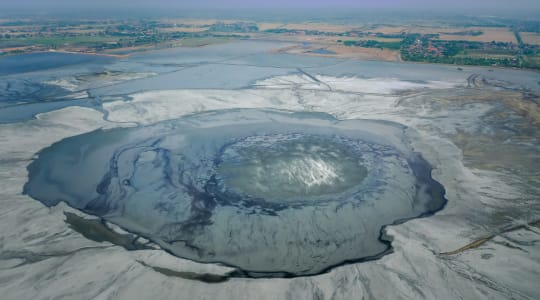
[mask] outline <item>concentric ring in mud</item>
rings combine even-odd
[[[177,256],[201,262],[218,262],[233,266],[248,276],[298,276],[316,274],[343,263],[373,258],[388,250],[388,244],[380,239],[382,226],[435,211],[444,205],[444,188],[430,177],[430,167],[418,153],[413,152],[404,126],[395,123],[367,120],[339,121],[325,114],[256,110],[226,110],[199,114],[142,127],[100,130],[63,140],[41,151],[38,158],[28,167],[30,175],[24,192],[48,206],[64,201],[74,208],[102,218],[150,239]]]

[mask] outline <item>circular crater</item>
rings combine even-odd
[[[300,276],[318,274],[340,264],[376,258],[388,251],[390,243],[382,239],[381,229],[386,225],[431,213],[444,206],[444,188],[430,177],[431,167],[419,154],[412,151],[406,128],[396,123],[368,120],[339,121],[326,114],[287,112],[244,109],[209,112],[140,127],[96,131],[63,140],[41,151],[37,159],[28,166],[29,178],[24,192],[50,207],[63,200],[72,207],[107,220],[149,239],[175,255],[200,262],[221,263],[236,267],[242,275],[256,277],[279,276]]]

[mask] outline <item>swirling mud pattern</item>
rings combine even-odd
[[[444,188],[430,177],[431,167],[419,154],[412,151],[408,129],[397,123],[368,120],[354,120],[340,121],[326,114],[245,109],[208,112],[146,126],[96,131],[63,140],[41,151],[29,167],[29,179],[24,192],[50,207],[62,201],[86,213],[97,216],[150,239],[174,255],[200,262],[222,263],[236,268],[246,276],[257,277],[314,275],[341,264],[375,258],[388,251],[389,243],[381,238],[381,230],[386,225],[432,213],[445,205]]]

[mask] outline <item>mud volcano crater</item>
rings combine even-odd
[[[431,166],[418,154],[411,150],[409,129],[397,123],[368,120],[339,121],[327,114],[244,109],[208,112],[146,126],[96,131],[65,139],[41,151],[37,159],[29,165],[29,180],[25,186],[25,193],[51,207],[62,201],[86,213],[100,217],[147,238],[177,256],[201,262],[216,262],[236,267],[243,275],[255,277],[312,275],[320,273],[340,264],[376,258],[389,251],[390,244],[382,238],[382,228],[386,225],[429,214],[441,209],[445,203],[443,187],[431,178]]]

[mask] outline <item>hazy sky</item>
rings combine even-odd
[[[323,8],[329,7],[334,8],[347,8],[381,10],[402,10],[411,11],[416,10],[453,11],[466,13],[474,10],[487,13],[494,12],[509,12],[522,11],[533,15],[536,13],[540,14],[540,0],[0,0],[0,9],[39,9],[52,10],[58,8],[65,10],[86,8],[101,9],[117,9],[121,8],[138,9],[142,8],[152,10],[192,8],[209,9],[218,8],[222,9],[227,8],[233,9],[244,8]]]

